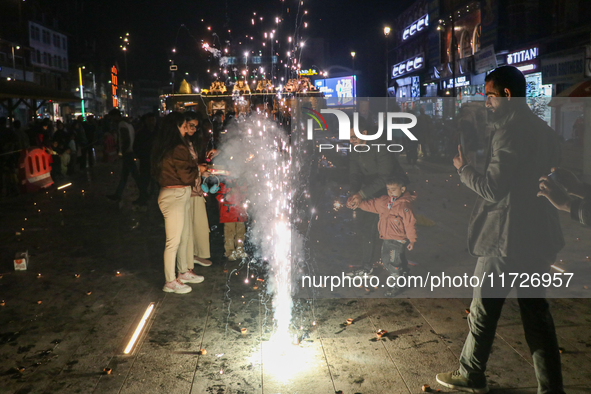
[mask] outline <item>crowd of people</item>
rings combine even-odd
[[[92,114],[85,119],[81,116],[67,123],[59,119],[54,122],[48,118],[38,119],[23,127],[20,121],[16,119],[9,123],[7,118],[0,116],[0,166],[2,173],[0,189],[3,195],[19,195],[19,190],[17,176],[18,166],[22,151],[34,147],[44,149],[51,154],[51,175],[54,180],[59,180],[65,177],[73,176],[78,172],[94,166],[96,158],[95,152],[97,148],[103,151],[107,135],[113,135],[111,123],[108,115],[98,121]]]
[[[2,171],[2,189],[7,196],[19,194],[17,174],[21,151],[34,147],[43,149],[51,154],[51,176],[55,180],[71,177],[95,164],[95,149],[99,151],[103,161],[110,163],[119,162],[121,166],[120,177],[116,190],[106,196],[110,201],[121,202],[130,174],[139,190],[139,197],[132,202],[135,207],[145,209],[151,195],[158,194],[158,204],[165,220],[166,242],[164,254],[165,282],[164,291],[182,294],[190,292],[191,288],[185,283],[199,283],[205,279],[193,272],[194,265],[211,266],[210,256],[209,228],[205,196],[209,193],[215,195],[214,201],[220,206],[220,223],[224,223],[225,255],[231,262],[247,257],[244,246],[246,213],[241,207],[244,196],[244,186],[226,179],[221,183],[219,179],[211,185],[206,182],[209,176],[208,165],[218,153],[220,133],[232,116],[225,116],[219,110],[205,126],[199,113],[188,111],[183,113],[173,112],[161,119],[151,112],[133,120],[124,117],[118,109],[113,109],[101,119],[79,117],[65,125],[60,119],[54,122],[47,118],[36,120],[23,129],[17,119],[8,126],[6,118],[0,118],[0,164]]]
[[[163,292],[187,294],[193,289],[188,285],[204,282],[204,277],[194,272],[194,266],[211,267],[210,232],[205,195],[215,193],[220,213],[220,223],[224,223],[225,257],[231,261],[248,257],[244,247],[247,212],[241,208],[246,198],[245,186],[239,180],[221,179],[211,174],[209,163],[219,152],[218,140],[214,136],[224,124],[219,113],[214,116],[214,134],[206,133],[200,114],[193,112],[173,112],[160,119],[150,112],[136,122],[130,122],[116,109],[99,121],[77,119],[65,126],[60,120],[53,124],[47,119],[35,122],[23,130],[17,120],[8,128],[5,119],[0,118],[0,138],[2,153],[2,177],[4,186],[9,184],[19,151],[33,145],[48,149],[53,155],[52,177],[70,176],[79,168],[84,169],[94,164],[94,147],[101,144],[104,160],[110,162],[120,157],[121,177],[115,192],[107,196],[111,201],[121,201],[130,174],[136,183],[140,194],[134,205],[146,206],[153,189],[158,189],[158,205],[163,216],[166,238],[163,256],[165,281]],[[528,272],[546,272],[565,245],[556,209],[570,212],[572,218],[587,226],[591,225],[591,186],[583,183],[569,171],[559,168],[560,146],[557,134],[530,110],[525,101],[525,78],[515,67],[501,67],[486,77],[487,106],[493,128],[485,152],[482,172],[474,164],[474,141],[466,142],[459,138],[453,164],[463,184],[476,194],[477,200],[469,223],[468,242],[470,254],[478,257],[474,276],[481,277],[483,273]],[[417,196],[408,188],[409,180],[395,156],[383,150],[361,151],[353,150],[349,157],[349,195],[346,207],[360,210],[355,224],[360,235],[359,246],[362,252],[362,266],[350,275],[369,275],[376,260],[380,261],[392,277],[408,275],[409,266],[404,252],[413,250],[417,239],[413,203]],[[468,318],[469,331],[456,372],[437,374],[437,381],[446,387],[476,393],[488,393],[485,372],[502,306],[510,288],[493,288],[492,282],[475,288]],[[518,288],[517,292],[527,342],[531,350],[540,392],[563,393],[560,358],[554,325],[543,288],[529,289]],[[419,117],[418,142],[407,146],[407,163],[414,167],[420,143],[429,151],[430,118],[421,110]],[[354,146],[366,143],[351,128],[350,143]],[[358,131],[366,136],[371,125],[359,118]],[[471,126],[464,124],[461,131],[469,135]]]
[[[193,289],[188,284],[200,283],[204,281],[204,277],[193,272],[195,265],[208,267],[212,266],[209,239],[210,228],[207,214],[205,197],[208,193],[216,195],[220,214],[219,221],[224,224],[225,252],[226,258],[231,261],[248,257],[244,249],[246,212],[241,208],[244,202],[244,193],[237,180],[235,185],[230,186],[231,179],[226,178],[226,184],[220,182],[219,178],[212,183],[207,180],[212,176],[208,165],[219,152],[212,136],[203,132],[201,117],[197,112],[188,111],[183,113],[172,112],[164,117],[159,127],[145,126],[144,136],[140,130],[134,134],[129,125],[123,120],[118,119],[119,132],[131,140],[122,144],[121,149],[125,152],[129,145],[133,145],[128,162],[122,159],[121,179],[116,194],[108,196],[111,200],[120,200],[129,173],[135,172],[134,153],[145,161],[135,178],[141,193],[136,203],[145,204],[149,196],[147,182],[153,179],[160,188],[158,196],[158,204],[164,218],[166,237],[164,257],[165,284],[162,291],[184,295]],[[152,125],[153,119],[145,116],[143,124]]]

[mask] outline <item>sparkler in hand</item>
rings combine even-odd
[[[339,200],[335,201],[333,205],[333,209],[334,211],[338,211],[345,206],[345,205],[340,202],[341,201],[337,201]]]

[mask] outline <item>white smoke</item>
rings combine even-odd
[[[234,121],[229,127],[220,153],[215,160],[216,166],[222,167],[231,173],[230,182],[246,184],[246,206],[250,221],[249,239],[256,247],[255,256],[258,260],[267,261],[270,267],[267,290],[272,297],[274,317],[276,325],[276,333],[282,336],[288,334],[292,310],[293,260],[302,248],[301,238],[293,230],[291,221],[293,200],[295,191],[291,149],[288,135],[274,123],[262,116],[254,115],[243,121]]]

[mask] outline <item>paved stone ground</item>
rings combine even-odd
[[[362,289],[363,293],[294,298],[293,322],[299,346],[291,345],[287,357],[277,357],[277,345],[269,341],[273,327],[271,305],[266,287],[264,267],[228,262],[222,258],[221,228],[213,221],[212,243],[214,267],[196,269],[207,278],[187,295],[163,294],[162,253],[165,238],[161,215],[154,200],[146,212],[133,212],[130,202],[136,192],[131,185],[121,206],[108,202],[104,196],[116,188],[118,166],[100,164],[90,173],[73,178],[73,185],[63,191],[53,190],[0,201],[0,301],[0,393],[245,393],[398,393],[420,393],[423,383],[443,392],[453,392],[436,384],[435,373],[454,369],[467,332],[466,318],[467,298],[408,298],[406,293],[395,299],[385,299],[381,289]],[[476,261],[465,252],[466,223],[474,196],[457,184],[457,177],[445,166],[424,163],[408,172],[418,193],[417,212],[434,221],[435,226],[419,228],[420,240],[409,255],[414,273],[423,273],[444,265],[452,274],[473,266]],[[533,363],[523,336],[517,302],[508,298],[502,314],[488,370],[489,383],[496,393],[536,393]],[[591,302],[585,298],[551,299],[561,348],[565,384],[569,393],[587,393],[591,367]],[[329,247],[316,247],[310,266],[316,272],[337,272],[356,259],[351,214],[347,209],[332,211],[333,199],[342,198],[338,175],[311,197],[319,212],[318,224],[310,225],[309,239],[334,243]],[[578,296],[589,284],[590,231],[562,216],[567,245],[556,264],[577,275]],[[123,356],[123,350],[150,302],[156,305],[145,331],[131,355]],[[15,253],[26,250],[31,254],[29,271],[13,272],[12,259]],[[389,333],[378,342],[374,332],[383,328]],[[352,325],[343,325],[347,318],[354,319]]]

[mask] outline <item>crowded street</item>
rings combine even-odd
[[[0,5],[0,394],[403,394],[434,393],[575,394],[591,392],[591,11],[588,0],[399,0],[395,1],[299,0],[143,3],[137,0],[1,0]]]
[[[273,327],[271,309],[265,289],[265,272],[248,271],[255,276],[246,285],[247,264],[227,261],[223,256],[223,242],[219,227],[212,223],[212,267],[198,267],[195,272],[207,278],[184,297],[160,291],[161,252],[164,242],[163,220],[153,197],[146,212],[134,211],[130,202],[138,191],[128,186],[121,205],[106,200],[103,192],[116,186],[117,166],[100,163],[87,173],[78,174],[69,187],[2,200],[2,255],[7,259],[15,253],[28,250],[30,259],[27,271],[11,271],[4,262],[0,282],[1,367],[0,386],[9,393],[275,393],[279,392],[418,393],[426,383],[435,391],[454,392],[437,384],[433,376],[456,362],[467,331],[466,317],[470,299],[408,298],[385,299],[368,291],[356,298],[294,298],[293,322],[300,327],[286,369],[278,371],[269,340]],[[465,225],[469,215],[470,193],[456,186],[457,176],[446,165],[426,163],[407,169],[423,199],[418,211],[435,222],[434,226],[420,227],[421,247],[408,255],[413,268],[456,261],[471,265],[473,259],[465,251]],[[517,300],[508,298],[500,320],[487,375],[492,388],[502,387],[502,393],[537,393],[531,358],[523,338]],[[588,350],[591,345],[591,305],[587,299],[551,299],[560,348],[565,387],[569,393],[586,393],[591,360]],[[584,252],[591,249],[589,237],[581,237],[581,227],[565,214],[561,218],[568,247],[558,256],[566,270],[586,262]],[[151,302],[156,307],[133,353],[122,354],[138,322]],[[442,225],[447,211],[457,219]],[[382,328],[388,333],[378,341],[375,333]],[[350,248],[341,252],[345,256],[355,252]],[[315,270],[323,270],[319,261]]]

